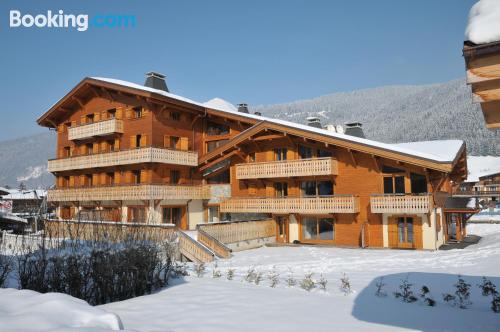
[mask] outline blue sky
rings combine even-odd
[[[314,97],[329,93],[396,84],[421,84],[442,82],[464,76],[464,63],[461,50],[468,12],[475,0],[437,0],[262,1],[56,1],[4,1],[0,2],[0,97],[2,101],[0,111],[4,120],[0,122],[0,140],[22,136],[44,131],[35,124],[35,119],[60,98],[85,76],[105,76],[143,83],[145,72],[153,70],[166,74],[170,91],[200,101],[220,97],[236,103],[245,101],[251,105],[277,103]],[[133,28],[91,28],[83,33],[73,29],[27,28],[9,28],[9,10],[19,9],[22,14],[38,14],[61,9],[68,14],[134,14],[138,24]]]

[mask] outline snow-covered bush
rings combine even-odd
[[[420,296],[425,304],[429,306],[434,306],[436,305],[436,301],[434,300],[430,294],[430,290],[427,286],[423,285],[420,292]]]
[[[254,283],[257,285],[261,284],[260,283],[263,279],[263,272],[258,271],[258,272],[255,273]]]
[[[175,261],[172,267],[172,274],[171,272],[172,277],[177,278],[187,276],[189,276],[188,267],[188,265],[184,262],[179,262]]]
[[[478,285],[480,289],[481,288],[483,297],[484,296],[492,296],[491,308],[493,312],[498,313],[500,313],[500,294],[496,289],[496,285],[491,282],[492,281],[483,276],[482,283]]]
[[[288,286],[289,287],[293,287],[297,284],[297,280],[295,278],[293,274],[293,272],[291,268],[288,268],[288,275],[285,281]]]
[[[0,253],[0,289],[4,284],[13,268],[13,261],[12,256],[2,255]]]
[[[218,269],[218,265],[217,262],[214,262],[214,265],[212,271],[212,277],[215,278],[220,278],[222,276],[222,272]]]
[[[233,280],[235,273],[235,269],[231,268],[228,268],[227,272],[226,270],[226,279],[229,280]]]
[[[312,279],[313,273],[309,272],[310,273],[306,273],[304,277],[300,282],[300,287],[305,290],[308,291],[310,291],[316,287],[315,281]]]
[[[386,297],[387,295],[383,288],[387,285],[383,282],[384,277],[380,277],[377,281],[375,285],[376,286],[376,290],[375,295],[378,297]]]
[[[204,273],[205,275],[206,268],[205,263],[201,262],[200,262],[193,264],[193,270],[195,274],[198,278],[203,277]]]
[[[459,274],[458,278],[458,282],[453,286],[456,288],[455,295],[455,305],[462,309],[466,309],[468,306],[472,304],[473,303],[469,300],[470,296],[470,289],[471,285],[465,282],[465,281]]]
[[[397,298],[401,298],[403,302],[405,302],[410,303],[418,301],[414,294],[411,288],[413,286],[408,280],[408,275],[406,278],[401,280],[401,284],[399,286],[400,291],[398,291],[394,292],[394,296]]]
[[[318,288],[322,289],[320,290],[326,291],[328,281],[321,273],[319,280],[317,282]]]
[[[244,280],[249,283],[250,283],[254,282],[257,275],[257,273],[254,267],[252,266],[250,267],[249,267],[244,277]]]
[[[496,313],[500,313],[500,294],[498,293],[497,293],[493,295],[493,298],[491,303],[491,307],[492,311]]]
[[[280,274],[277,271],[275,266],[273,266],[272,270],[269,271],[268,278],[270,286],[270,287],[274,288],[278,285],[279,281]]]
[[[345,296],[351,293],[352,292],[351,287],[350,281],[346,274],[344,272],[340,280],[341,282],[340,289],[343,293]]]

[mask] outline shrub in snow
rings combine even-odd
[[[417,298],[415,297],[413,292],[411,288],[413,286],[408,280],[408,275],[406,278],[401,280],[401,284],[399,286],[400,291],[398,291],[394,292],[394,296],[397,298],[401,298],[403,302],[411,303],[417,301]]]
[[[385,287],[386,285],[387,284],[383,283],[383,277],[380,277],[377,281],[375,285],[376,287],[376,291],[375,295],[378,297],[386,297],[387,295],[387,294],[383,289],[384,285]]]
[[[318,288],[319,288],[324,291],[326,291],[328,280],[326,280],[323,275],[324,274],[321,274],[319,280],[317,282]]]
[[[288,287],[292,287],[296,285],[297,284],[297,280],[294,277],[293,272],[291,268],[288,268],[289,272],[287,278],[286,277],[285,281],[288,286]]]
[[[456,297],[453,295],[446,293],[447,294],[443,294],[443,301],[444,301],[450,304],[454,305]]]
[[[434,306],[436,305],[436,301],[434,300],[430,294],[430,290],[427,286],[423,285],[420,292],[420,296],[425,304],[429,306]]]
[[[344,272],[340,280],[341,282],[340,289],[344,294],[345,296],[351,293],[352,292],[351,287],[350,281],[346,274]]]
[[[6,281],[9,274],[12,271],[13,267],[13,261],[12,256],[2,255],[0,255],[0,288],[4,286],[5,281]]]
[[[235,272],[235,269],[231,268],[229,268],[226,272],[226,279],[229,280],[233,280]]]
[[[188,265],[184,262],[179,262],[175,261],[172,267],[172,271],[171,273],[172,277],[177,278],[183,277],[185,276],[189,276],[188,267]]]
[[[305,290],[308,291],[310,291],[316,287],[316,285],[312,277],[313,275],[313,273],[306,273],[304,277],[300,282],[300,287]]]
[[[197,263],[196,262],[193,266],[193,270],[195,274],[198,278],[203,277],[204,273],[205,275],[206,268],[205,263],[201,262]]]
[[[496,286],[490,280],[485,277],[482,278],[482,283],[477,286],[481,289],[483,297],[484,296],[488,296],[492,295],[497,294]]]
[[[473,303],[469,300],[470,296],[470,289],[471,285],[465,282],[465,281],[459,274],[458,278],[458,282],[453,286],[456,288],[455,295],[455,305],[462,309],[466,309],[468,306],[472,304]]]
[[[257,275],[255,268],[252,265],[247,271],[245,276],[244,279],[245,281],[250,283],[254,282]]]
[[[271,271],[270,271],[268,275],[268,279],[270,284],[270,287],[274,288],[278,285],[280,276],[278,272],[277,271],[275,266],[274,265]]]
[[[491,303],[491,307],[492,311],[496,313],[500,313],[500,294],[498,293],[497,293],[493,295],[493,299]]]
[[[254,281],[256,285],[259,285],[260,283],[263,279],[263,272],[256,272],[255,275]]]
[[[222,272],[218,269],[218,266],[217,262],[215,262],[213,268],[212,273],[212,277],[215,278],[220,278],[222,276]]]

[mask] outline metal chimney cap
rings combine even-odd
[[[160,73],[151,71],[147,73],[146,74],[146,80],[144,84],[147,87],[168,92],[169,92],[167,85],[165,80],[166,76]]]
[[[156,77],[161,79],[165,79],[166,77],[166,76],[160,73],[152,71],[151,71],[147,73],[146,72],[146,76],[151,76]]]

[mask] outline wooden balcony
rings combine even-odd
[[[412,194],[406,195],[403,194],[399,195],[372,195],[370,199],[371,211],[373,213],[399,213],[403,214],[420,213],[429,213],[432,208],[432,198],[430,194]]]
[[[220,211],[223,212],[262,213],[281,213],[318,214],[341,213],[359,213],[359,198],[353,195],[339,195],[337,196],[311,197],[294,197],[276,198],[272,197],[258,198],[232,198],[222,202],[220,205]]]
[[[123,133],[123,121],[116,119],[111,119],[107,120],[101,121],[93,123],[81,125],[76,127],[72,127],[68,129],[68,140],[76,140],[88,138],[96,136],[101,136],[108,135],[116,133]]]
[[[209,187],[203,186],[170,185],[154,184],[142,184],[140,185],[126,185],[112,186],[54,189],[49,190],[47,196],[48,201],[60,202],[83,201],[102,201],[125,200],[150,200],[173,199],[209,199]]]
[[[148,147],[135,149],[95,154],[58,159],[49,160],[48,165],[48,171],[53,172],[80,169],[85,169],[97,167],[104,167],[142,163],[160,163],[191,166],[198,166],[198,152]]]
[[[236,177],[238,180],[247,179],[272,178],[279,178],[305,176],[332,175],[338,175],[338,165],[337,160],[330,158],[316,158],[314,159],[303,159],[252,163],[236,165]]]

